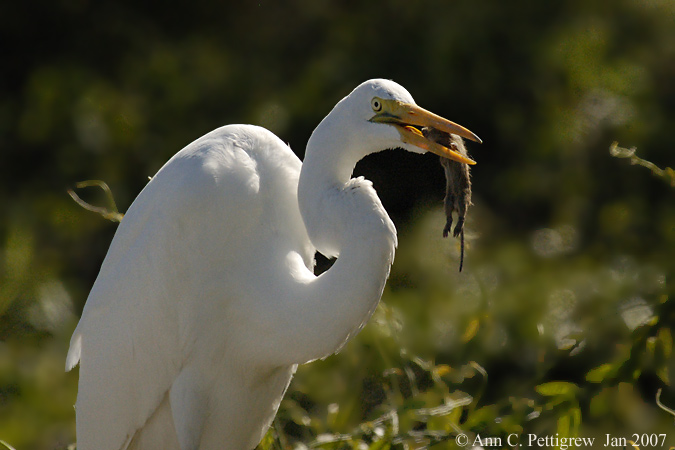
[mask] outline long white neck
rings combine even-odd
[[[396,230],[369,181],[350,178],[355,165],[361,157],[360,152],[349,147],[352,143],[351,137],[331,128],[322,122],[309,140],[299,182],[298,198],[300,210],[311,240],[320,252],[328,256],[339,256],[331,268],[307,286],[309,310],[306,321],[312,329],[310,334],[317,344],[307,356],[309,360],[325,356],[335,351],[353,334],[359,331],[373,312],[379,301],[393,261],[396,244]]]

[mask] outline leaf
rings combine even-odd
[[[384,439],[380,439],[380,440],[373,442],[371,446],[367,448],[370,450],[387,450],[391,448],[391,444],[388,440]]]
[[[568,413],[570,417],[571,425],[571,431],[573,436],[577,436],[582,420],[582,415],[581,410],[578,406],[570,409]]]
[[[578,386],[576,384],[568,382],[555,381],[541,384],[535,387],[535,389],[540,395],[547,396],[574,396],[578,390]]]
[[[595,418],[599,418],[608,413],[611,409],[610,402],[612,395],[614,391],[609,388],[603,388],[600,392],[592,397],[590,401],[589,410],[591,417]]]
[[[609,363],[605,363],[595,368],[590,370],[586,375],[585,379],[592,383],[600,383],[604,381],[614,369],[613,365]]]
[[[571,418],[567,413],[558,418],[557,423],[557,434],[561,437],[570,437],[570,426]]]
[[[451,367],[445,364],[444,364],[439,365],[434,367],[434,371],[437,376],[441,377],[447,374],[451,373],[452,370]]]
[[[468,342],[474,338],[478,331],[480,326],[480,322],[478,318],[473,318],[469,323],[466,328],[462,336],[461,340],[464,344]]]
[[[425,401],[418,398],[411,398],[406,400],[405,400],[401,406],[400,405],[400,410],[401,412],[405,411],[416,410],[424,408],[426,406],[426,402]]]
[[[494,423],[499,414],[498,409],[496,405],[489,405],[477,409],[469,413],[464,425],[472,429],[478,428],[484,424],[490,424]]]
[[[665,359],[669,358],[672,352],[673,341],[670,329],[664,327],[660,328],[657,334],[658,343],[660,344],[660,349]]]
[[[656,374],[666,385],[670,385],[670,381],[669,370],[667,366],[663,366],[659,368],[658,368],[656,372]]]
[[[656,346],[656,342],[657,342],[655,337],[650,337],[646,340],[645,345],[645,346],[647,353],[651,356],[655,355]]]
[[[670,167],[666,167],[664,170],[665,176],[670,179],[670,182],[671,186],[675,187],[675,171],[674,169]]]

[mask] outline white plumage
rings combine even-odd
[[[337,105],[310,136],[303,165],[287,145],[266,129],[248,125],[232,125],[219,128],[188,145],[164,165],[133,202],[117,231],[72,338],[66,365],[68,371],[80,362],[79,392],[76,405],[78,450],[162,449],[252,449],[260,440],[274,416],[297,365],[334,353],[365,324],[379,301],[395,253],[396,231],[369,181],[349,178],[356,163],[367,154],[397,146],[416,153],[428,150],[465,162],[472,162],[422,137],[415,127],[427,125],[477,140],[468,130],[417,107],[407,90],[388,80],[371,80],[359,86]],[[312,272],[316,250],[328,256],[340,256],[332,268],[317,278]]]

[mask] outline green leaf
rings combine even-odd
[[[603,388],[599,393],[592,397],[589,406],[589,410],[591,417],[597,418],[601,417],[609,412],[611,408],[610,404],[612,398],[615,393],[615,388]]]
[[[564,414],[559,417],[557,421],[557,434],[561,437],[576,437],[581,423],[581,411],[579,407],[572,407]]]
[[[660,349],[664,358],[669,358],[672,353],[673,341],[670,329],[664,327],[660,328],[657,334],[658,343],[660,344]]]
[[[473,429],[478,428],[482,424],[490,424],[494,423],[499,413],[498,409],[496,405],[488,405],[477,409],[471,412],[468,416],[465,422],[466,426]]]
[[[582,417],[581,409],[577,406],[570,409],[568,413],[570,417],[571,427],[571,432],[573,436],[577,436],[579,429],[581,425]]]
[[[462,336],[461,340],[464,344],[468,342],[474,338],[478,331],[480,326],[480,320],[477,318],[473,318],[469,323],[466,328]]]
[[[402,404],[400,408],[401,412],[405,411],[421,409],[428,405],[426,403],[424,400],[417,398],[410,398],[412,399],[405,400],[403,404]]]
[[[535,387],[535,389],[540,395],[547,396],[574,396],[578,390],[578,386],[574,383],[555,381],[541,384]]]
[[[666,385],[670,385],[670,380],[669,371],[667,366],[663,366],[658,369],[657,368],[656,374]]]
[[[570,435],[571,418],[567,413],[558,418],[557,423],[557,434],[561,437],[569,437]]]
[[[645,341],[645,346],[647,353],[651,356],[655,355],[656,345],[657,341],[655,337],[650,337]]]
[[[385,439],[381,439],[377,441],[372,443],[372,445],[367,449],[372,450],[388,450],[392,447],[389,441]]]
[[[590,370],[586,375],[586,380],[592,383],[599,383],[603,382],[614,369],[613,365],[609,363],[605,363],[595,368]]]

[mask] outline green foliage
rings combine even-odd
[[[478,281],[487,302],[462,313],[461,302],[472,277],[456,274],[452,269],[458,254],[448,245],[443,261],[430,261],[426,267],[416,260],[405,267],[408,286],[396,285],[409,250],[420,258],[428,258],[427,247],[443,248],[444,242],[431,231],[441,231],[443,215],[436,209],[413,229],[429,243],[424,244],[409,235],[403,237],[389,290],[368,327],[339,354],[324,361],[300,368],[273,429],[260,449],[279,448],[274,436],[283,436],[284,449],[304,444],[314,448],[422,448],[436,444],[456,449],[455,439],[461,432],[472,442],[479,436],[500,437],[504,442],[509,435],[525,436],[530,433],[571,438],[575,437],[625,433],[624,426],[636,431],[665,433],[670,427],[668,416],[659,411],[653,381],[670,390],[670,379],[664,376],[672,365],[672,304],[662,284],[648,310],[641,310],[641,304],[617,314],[588,318],[582,312],[621,308],[611,297],[618,291],[629,297],[641,293],[646,286],[617,277],[603,277],[603,269],[589,273],[585,264],[577,269],[569,257],[550,267],[533,270],[522,260],[535,291],[545,284],[551,294],[541,293],[536,300],[547,304],[536,312],[531,304],[515,305],[530,293],[510,284],[504,273],[488,277],[500,280],[490,287]],[[494,263],[488,259],[482,260],[475,247],[472,257],[473,277]],[[435,285],[430,294],[427,283],[446,282],[448,278],[456,278],[447,292],[438,293]],[[548,272],[558,273],[560,282],[575,293],[562,295]],[[521,296],[502,308],[495,308],[495,301],[509,302],[512,288]],[[572,319],[587,326],[580,329],[564,322]],[[484,362],[461,362],[479,354]],[[517,334],[532,326],[535,335]],[[632,416],[639,413],[648,418],[648,424]],[[610,348],[604,341],[610,335],[614,336]],[[442,324],[454,315],[455,325]],[[494,341],[498,330],[502,341],[501,346]],[[590,291],[589,298],[579,298],[582,291]],[[439,313],[449,307],[454,313]],[[416,315],[412,309],[429,314]],[[492,247],[491,253],[504,250]]]

